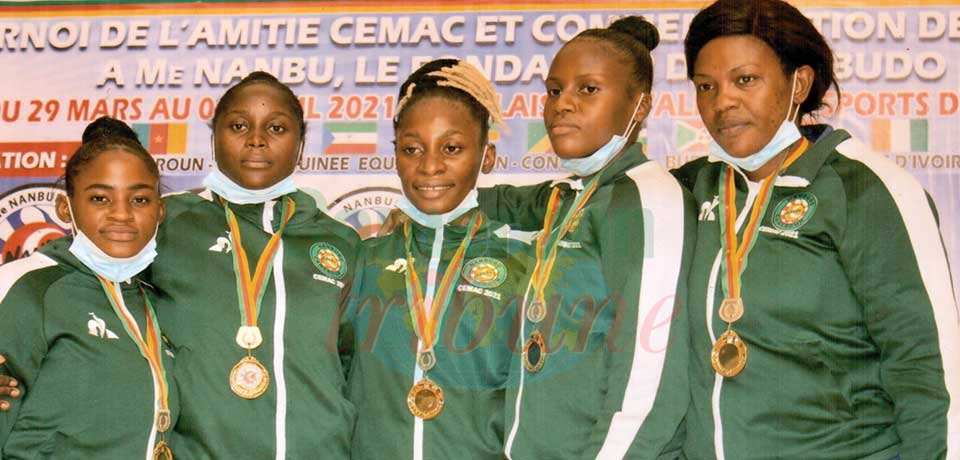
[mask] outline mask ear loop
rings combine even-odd
[[[788,110],[788,115],[787,121],[789,121],[793,124],[796,124],[797,118],[799,116],[799,112],[801,108],[801,104],[796,104],[796,109],[794,110],[792,106],[793,104],[793,98],[796,88],[796,84],[798,72],[799,71],[795,70],[792,77],[792,81],[790,95],[790,102],[791,106]]]
[[[211,158],[214,162],[214,166],[218,168],[216,157],[215,136],[214,134],[211,134],[210,139],[210,146]]]
[[[622,137],[627,137],[634,128],[639,125],[639,121],[636,118],[636,114],[640,107],[644,99],[645,93],[641,93],[641,96],[637,104],[631,114],[631,118],[628,124],[626,129],[622,135]]]
[[[484,145],[483,155],[482,154],[480,167],[478,169],[476,177],[475,176],[474,186],[472,190],[473,191],[477,190],[479,182],[480,176],[483,172],[483,164],[489,152],[490,143],[489,142]]]
[[[67,203],[68,207],[68,213],[70,217],[71,221],[71,229],[73,232],[74,236],[78,234],[79,230],[77,225],[75,216],[72,210],[72,204],[68,195],[65,199]]]

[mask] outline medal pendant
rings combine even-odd
[[[259,327],[255,326],[241,326],[238,330],[236,338],[236,341],[239,346],[245,349],[250,350],[257,348],[262,344],[263,339]]]
[[[735,322],[743,316],[744,310],[744,306],[741,298],[737,297],[735,298],[727,298],[722,301],[718,312],[720,317],[724,322],[731,323]]]
[[[441,412],[444,406],[444,398],[443,391],[439,386],[429,379],[425,377],[413,385],[409,391],[407,397],[407,406],[411,413],[416,417],[426,420],[434,418]]]
[[[535,373],[541,371],[547,358],[546,343],[540,331],[534,331],[524,345],[522,356],[523,365],[528,372]]]
[[[174,458],[171,450],[165,440],[159,440],[156,444],[153,453],[153,460],[173,460]]]
[[[157,414],[155,424],[156,422],[156,429],[158,432],[163,433],[169,430],[171,423],[171,418],[170,411],[165,409],[160,409]]]
[[[436,358],[433,350],[432,349],[419,352],[417,358],[417,363],[420,368],[425,372],[426,372],[433,368],[436,363]]]
[[[536,300],[527,307],[526,312],[527,319],[534,323],[538,323],[544,320],[546,316],[546,308],[544,303],[538,300]]]
[[[738,334],[731,329],[723,333],[714,345],[711,354],[711,362],[712,366],[717,373],[727,378],[736,376],[742,371],[745,366],[747,359],[747,349],[745,344],[741,339]]]
[[[255,358],[251,356],[246,356],[237,363],[232,369],[230,373],[229,380],[231,390],[238,396],[245,399],[254,399],[260,396],[265,392],[269,385],[269,374],[265,367]]]

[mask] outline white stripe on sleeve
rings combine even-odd
[[[945,386],[950,399],[947,415],[947,449],[946,458],[957,458],[960,454],[960,400],[960,360],[956,359],[960,352],[960,315],[954,295],[947,258],[943,248],[936,220],[931,207],[926,205],[927,195],[921,185],[907,172],[882,155],[871,153],[869,149],[857,141],[850,139],[835,147],[839,153],[865,165],[879,177],[892,196],[901,215],[918,264],[920,275],[932,306],[938,334],[941,359],[944,372]]]
[[[30,272],[57,265],[57,262],[45,255],[40,253],[34,253],[31,256],[6,263],[0,267],[0,302],[2,302],[9,292],[13,285]]]
[[[683,192],[676,180],[655,161],[648,161],[626,173],[637,185],[644,213],[644,253],[636,329],[638,332],[643,321],[649,315],[664,317],[673,315],[683,252],[685,215]],[[660,334],[653,334],[649,337],[642,337],[640,333],[636,334],[633,349],[633,358],[621,409],[613,415],[606,438],[597,459],[620,459],[625,456],[645,419],[652,407],[658,391],[666,355],[665,349],[669,338],[669,326]],[[649,340],[651,344],[641,344],[640,340]]]

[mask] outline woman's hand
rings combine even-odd
[[[393,208],[379,228],[376,235],[378,237],[386,236],[391,234],[399,227],[410,221],[409,217],[397,208]]]
[[[5,375],[0,375],[0,398],[6,397],[11,398],[15,398],[20,396],[21,392],[18,386],[18,381],[12,377]],[[8,400],[0,399],[0,407],[0,411],[8,411],[11,405]],[[0,364],[5,363],[5,357],[0,354]]]

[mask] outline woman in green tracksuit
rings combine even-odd
[[[487,142],[488,118],[501,123],[492,84],[470,65],[452,58],[431,61],[412,74],[400,88],[399,107],[395,121],[397,166],[404,193],[400,208],[412,219],[389,236],[364,241],[348,311],[355,328],[354,351],[349,378],[349,396],[358,409],[351,456],[356,459],[502,459],[504,397],[510,354],[508,338],[525,272],[526,244],[509,239],[510,228],[490,220],[477,210],[475,186],[479,172],[489,172],[495,163],[495,147]]]
[[[720,0],[696,15],[684,44],[690,75],[696,88],[699,113],[714,140],[710,157],[695,161],[676,172],[691,188],[701,207],[697,245],[689,282],[692,325],[691,407],[687,417],[686,456],[697,459],[939,459],[960,457],[960,376],[958,314],[933,204],[920,185],[886,158],[868,151],[845,131],[822,125],[797,126],[800,119],[821,107],[826,92],[835,84],[832,54],[825,40],[801,12],[780,0],[746,1]]]
[[[138,277],[156,254],[154,236],[165,211],[159,195],[159,170],[128,127],[113,119],[98,119],[84,133],[84,142],[67,163],[65,177],[67,196],[57,198],[57,217],[72,224],[74,236],[51,241],[31,256],[0,266],[0,350],[7,359],[1,371],[14,377],[25,391],[22,398],[11,401],[10,411],[0,414],[0,457],[8,459],[172,459],[166,437],[178,414],[178,391],[172,380],[173,354],[161,336],[151,300],[155,297],[150,286]]]
[[[313,199],[293,185],[292,174],[303,145],[304,125],[302,108],[292,91],[267,73],[255,72],[227,91],[218,103],[212,123],[217,169],[203,181],[207,189],[197,194],[186,193],[167,197],[168,219],[158,233],[162,251],[152,268],[152,280],[162,293],[157,306],[163,326],[180,351],[179,386],[190,389],[183,401],[183,412],[172,439],[175,451],[189,458],[247,458],[266,459],[347,458],[355,410],[345,397],[345,378],[338,352],[341,315],[338,307],[349,289],[358,238],[353,230],[319,211]]]
[[[553,60],[546,83],[545,123],[552,146],[571,178],[525,187],[498,186],[480,193],[481,208],[492,216],[525,230],[541,230],[535,244],[535,265],[521,305],[521,352],[512,364],[508,396],[505,453],[511,459],[570,458],[656,458],[659,454],[676,455],[683,430],[679,427],[688,403],[687,370],[688,335],[687,312],[682,308],[687,260],[692,253],[695,219],[693,204],[680,186],[658,163],[649,161],[636,141],[640,126],[649,112],[652,69],[651,51],[660,40],[653,25],[637,16],[615,21],[609,28],[584,31],[564,46]]]

